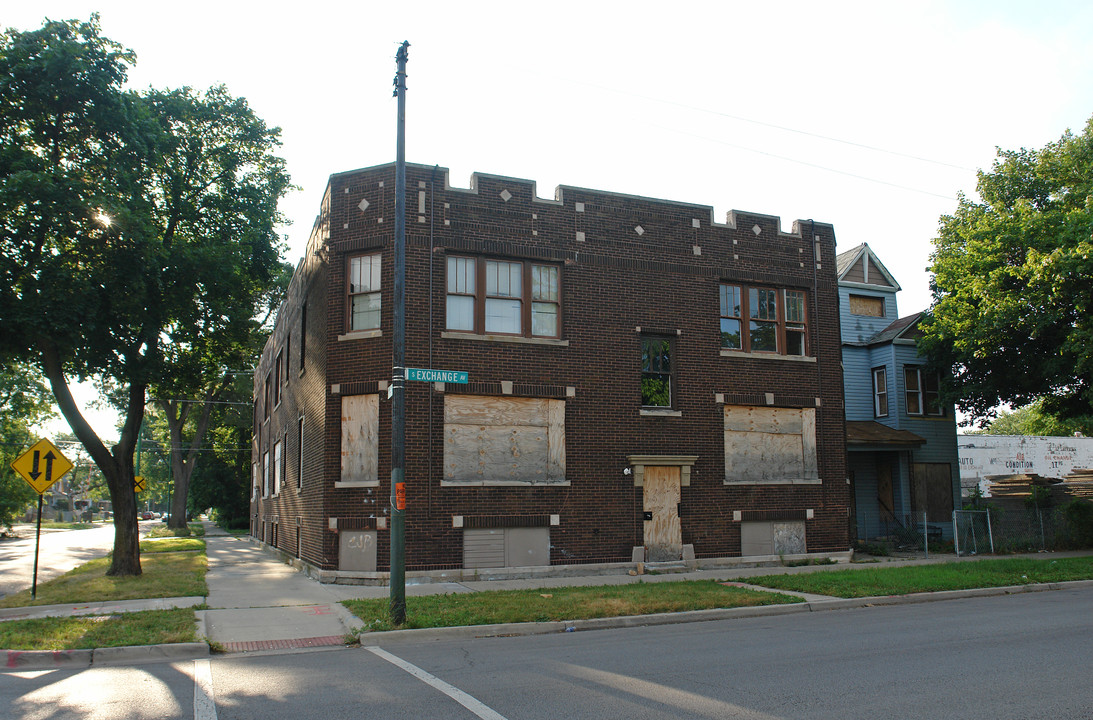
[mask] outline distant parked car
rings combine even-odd
[[[141,513],[141,520],[149,520],[154,519],[154,513],[149,511],[145,511]]]

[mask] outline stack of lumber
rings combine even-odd
[[[1066,475],[1064,481],[1068,494],[1072,497],[1076,498],[1093,499],[1093,469],[1076,469]]]
[[[1024,473],[1020,474],[1000,475],[987,476],[990,498],[1005,499],[1009,498],[1023,500],[1030,497],[1032,485],[1051,488],[1053,500],[1056,495],[1062,495],[1062,488],[1054,487],[1061,484],[1062,480],[1055,478],[1046,478],[1034,473]]]

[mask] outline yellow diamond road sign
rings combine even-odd
[[[42,439],[26,452],[11,463],[11,467],[20,475],[40,494],[44,493],[49,487],[66,473],[73,468],[73,464],[47,439]]]
[[[144,476],[134,476],[134,492],[143,492],[146,488],[146,482]]]

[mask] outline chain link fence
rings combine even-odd
[[[855,515],[856,547],[860,552],[876,555],[908,555],[927,556],[932,553],[952,552],[952,534],[951,523],[929,519],[925,513],[911,513],[873,512],[859,510]]]
[[[1078,528],[1072,526],[1063,506],[1043,507],[1014,503],[990,503],[981,509],[965,509],[954,513],[958,554],[979,554],[991,552],[1000,554],[1047,551],[1069,549],[1081,545]]]

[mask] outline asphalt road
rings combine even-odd
[[[148,718],[339,720],[343,718],[485,718],[489,720],[580,718],[639,720],[657,718],[985,718],[1093,718],[1093,686],[1088,679],[1093,652],[1093,589],[1070,590],[680,625],[504,638],[401,642],[370,648],[288,654],[219,657],[182,663],[0,674],[0,704],[14,719],[41,720]]]
[[[91,559],[104,556],[112,550],[114,538],[114,527],[111,522],[97,528],[86,530],[42,530],[39,557],[38,579],[39,583],[62,574]],[[20,539],[0,539],[0,597],[31,587],[33,579],[35,540],[34,526],[20,526]]]

